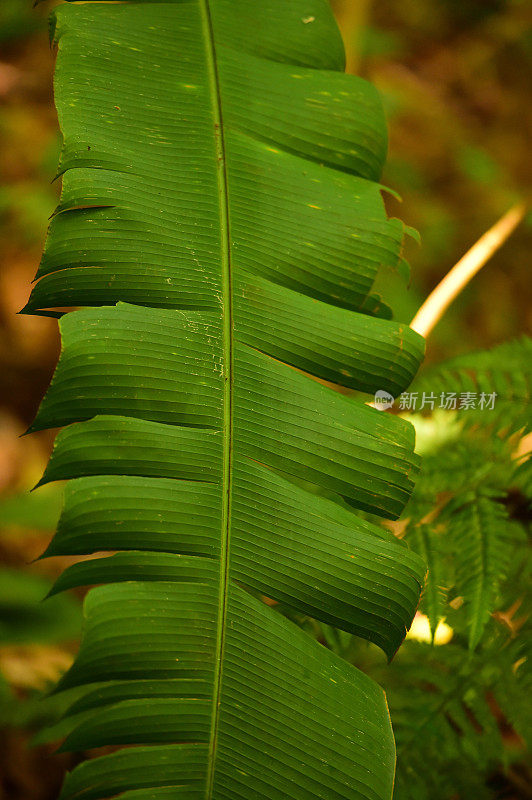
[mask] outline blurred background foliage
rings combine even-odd
[[[423,299],[455,262],[504,211],[530,191],[532,172],[528,151],[532,133],[530,102],[532,35],[529,3],[524,0],[384,0],[333,0],[346,45],[348,68],[370,80],[380,91],[387,112],[390,135],[390,153],[382,182],[399,192],[404,202],[386,199],[390,214],[399,216],[421,233],[422,247],[408,241],[406,254],[413,270],[409,294],[403,293],[397,278],[394,283],[396,315],[409,322]],[[521,229],[459,298],[433,333],[427,353],[429,362],[496,344],[519,334],[531,324],[528,236],[531,218]]]
[[[31,0],[0,0],[0,688],[0,797],[16,800],[47,800],[56,796],[63,772],[79,758],[64,754],[50,759],[53,744],[26,747],[32,736],[46,722],[53,722],[68,698],[40,699],[72,659],[79,633],[81,591],[38,604],[68,560],[62,559],[37,560],[52,532],[60,509],[60,489],[53,485],[27,495],[42,473],[54,435],[47,432],[19,438],[31,421],[53,371],[59,349],[56,323],[50,319],[15,315],[27,299],[40,256],[48,218],[55,206],[60,186],[53,181],[60,146],[51,88],[53,61],[45,31],[52,0],[33,10]],[[331,0],[346,44],[348,69],[371,80],[381,92],[389,120],[390,156],[382,182],[401,194],[403,203],[387,195],[388,210],[420,231],[423,247],[407,241],[406,254],[412,269],[411,285],[406,291],[397,275],[385,274],[378,280],[382,294],[393,299],[396,316],[408,322],[428,293],[473,242],[516,201],[525,198],[530,188],[532,115],[530,100],[532,40],[528,2],[516,0]],[[434,770],[454,772],[436,757],[441,738],[460,725],[464,713],[473,729],[482,726],[474,716],[471,692],[480,692],[493,714],[499,737],[476,752],[466,736],[466,750],[453,756],[464,780],[440,785],[441,795],[426,783],[411,797],[462,800],[532,797],[523,760],[523,735],[502,712],[491,687],[512,671],[523,656],[515,652],[518,610],[499,612],[511,633],[511,646],[502,645],[496,618],[491,618],[479,651],[469,660],[461,646],[459,621],[453,643],[444,646],[444,660],[429,642],[408,640],[390,669],[375,649],[327,631],[314,632],[320,639],[386,685],[400,743],[405,723],[428,704],[428,721],[420,721],[424,738],[434,735]],[[528,246],[531,215],[466,289],[431,334],[427,352],[428,365],[514,338],[530,328],[531,316]],[[482,686],[465,681],[470,700],[448,711],[439,694],[442,673],[482,675]],[[517,709],[521,701],[513,683],[507,693]],[[418,764],[405,762],[399,781]]]

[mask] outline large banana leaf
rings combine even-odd
[[[47,555],[118,551],[68,568],[56,588],[105,583],[88,594],[84,637],[77,660],[59,687],[87,686],[87,693],[72,707],[66,749],[137,744],[79,765],[66,780],[62,797],[89,800],[119,795],[125,800],[192,798],[287,800],[391,797],[395,749],[382,689],[258,599],[261,594],[377,643],[390,657],[402,641],[417,605],[424,569],[420,558],[353,509],[396,518],[407,501],[418,465],[411,426],[331,389],[304,373],[364,392],[386,389],[395,395],[407,386],[422,358],[423,340],[408,328],[384,318],[370,290],[380,264],[395,267],[401,259],[403,224],[386,216],[377,182],[387,147],[382,111],[373,88],[344,73],[341,41],[326,0],[178,0],[174,2],[86,3],[58,7],[52,32],[59,49],[55,89],[64,142],[60,168],[64,187],[27,311],[46,313],[65,306],[86,306],[61,318],[63,348],[58,368],[33,428],[63,426],[43,481],[69,478],[62,518]]]

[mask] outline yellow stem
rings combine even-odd
[[[410,324],[411,328],[426,338],[433,329],[451,303],[473,277],[491,257],[504,243],[523,219],[527,209],[525,202],[515,205],[498,220],[470,249],[456,264],[429,295],[418,311]]]

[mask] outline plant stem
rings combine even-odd
[[[473,277],[491,257],[505,242],[525,216],[527,208],[526,203],[518,203],[507,212],[484,234],[480,238],[449,272],[429,295],[418,311],[410,324],[411,328],[426,338],[435,326],[451,303]]]

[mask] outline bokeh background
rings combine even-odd
[[[5,720],[0,736],[0,797],[41,800],[55,797],[64,768],[75,761],[71,755],[50,759],[51,744],[29,749],[25,746],[42,721],[56,714],[59,700],[40,701],[40,693],[68,665],[75,649],[80,623],[79,596],[55,599],[41,606],[34,605],[66,562],[63,558],[34,563],[48,541],[61,502],[56,487],[46,487],[29,497],[27,492],[42,474],[53,437],[49,432],[19,438],[30,423],[53,370],[59,349],[56,323],[50,319],[15,315],[26,301],[60,186],[53,179],[60,145],[52,97],[53,59],[46,32],[50,1],[33,10],[31,0],[0,0],[0,667],[0,715]],[[387,295],[394,294],[398,318],[409,321],[425,297],[472,243],[515,202],[525,199],[530,187],[532,115],[530,99],[532,42],[529,5],[523,0],[331,0],[346,43],[348,70],[370,79],[381,92],[389,120],[390,154],[383,181],[402,196],[403,202],[387,197],[388,209],[421,232],[422,248],[409,241],[406,254],[413,271],[408,291],[392,272],[380,278]],[[531,329],[529,246],[531,223],[530,216],[460,296],[430,337],[427,358],[431,362],[500,343]]]

